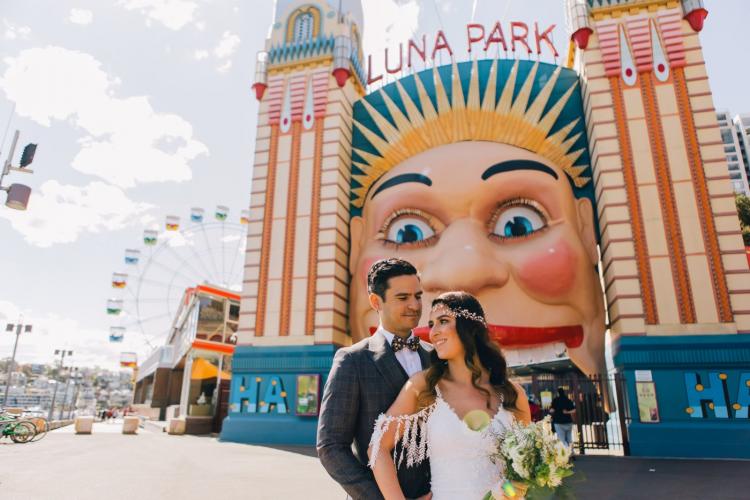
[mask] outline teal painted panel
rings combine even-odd
[[[318,408],[322,397],[322,392],[337,347],[330,345],[313,346],[263,347],[237,346],[234,355],[228,414],[223,423],[220,440],[256,444],[314,445],[317,426],[317,416],[297,415],[297,376],[303,374],[317,375],[321,378],[318,390]],[[311,400],[306,398],[303,409],[307,410]]]
[[[638,456],[727,458],[750,458],[750,420],[747,415],[750,404],[750,337],[745,335],[705,335],[699,336],[649,337],[631,337],[620,339],[615,364],[626,380],[628,409],[634,420],[628,427],[632,454]],[[660,423],[640,423],[635,383],[636,370],[649,370],[655,386]]]
[[[734,367],[738,368],[750,367],[750,335],[715,335],[652,337],[647,336],[631,337],[622,337],[613,346],[615,366],[627,366],[633,369],[676,366],[705,367],[713,366]]]

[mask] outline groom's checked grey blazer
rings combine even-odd
[[[376,418],[389,408],[408,379],[407,375],[384,336],[378,333],[351,346],[337,351],[324,391],[319,419],[317,439],[317,450],[322,464],[334,480],[338,482],[354,500],[383,498],[369,468],[367,452]],[[429,462],[409,468],[403,467],[398,472],[399,482],[407,498],[416,498],[430,492]],[[429,355],[422,342],[418,352],[424,370],[429,364]],[[351,450],[353,442],[356,450]]]

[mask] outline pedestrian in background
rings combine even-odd
[[[574,421],[573,417],[575,413],[575,403],[567,397],[563,388],[558,388],[558,396],[553,399],[550,410],[556,434],[562,443],[567,447],[572,446],[572,430]]]
[[[543,417],[543,412],[541,407],[536,401],[535,395],[531,394],[528,398],[531,416],[532,421],[535,422],[540,421]]]

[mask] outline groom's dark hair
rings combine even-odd
[[[385,301],[386,292],[389,287],[388,280],[392,278],[404,275],[418,275],[416,268],[410,263],[404,260],[396,258],[389,258],[377,261],[371,266],[367,276],[368,293],[372,293],[376,294]]]

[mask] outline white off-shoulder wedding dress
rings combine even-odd
[[[371,442],[373,447],[371,464],[372,468],[383,435],[391,425],[396,425],[396,440],[403,446],[394,450],[394,462],[400,467],[413,465],[429,457],[431,474],[433,500],[481,500],[503,478],[500,466],[492,462],[489,456],[497,450],[497,439],[511,426],[514,416],[501,405],[487,427],[481,431],[474,431],[467,426],[444,399],[437,387],[436,401],[430,406],[413,415],[395,417],[382,415],[377,419]]]

